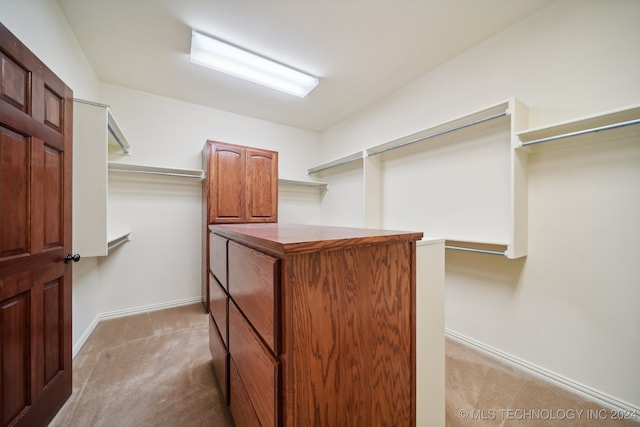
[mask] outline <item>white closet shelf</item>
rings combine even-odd
[[[389,142],[372,147],[366,150],[367,156],[374,156],[389,151],[457,131],[489,121],[509,115],[510,113],[509,106],[511,101],[505,101],[445,122],[428,128],[404,137],[399,138]]]
[[[189,169],[173,168],[144,165],[113,162],[108,162],[108,172],[125,173],[131,173],[146,174],[167,176],[185,178],[200,180],[204,180],[204,171],[197,169]]]
[[[511,114],[510,107],[514,100],[510,99],[453,119],[433,126],[418,132],[360,151],[308,169],[308,174],[310,175],[360,160],[366,157],[374,156],[392,150],[410,145],[422,141],[440,136],[502,117],[507,116]]]
[[[517,133],[521,146],[529,151],[536,149],[539,145],[550,142],[554,142],[577,136],[623,127],[640,124],[640,105],[634,105],[625,108],[609,111],[572,120],[541,127],[531,129]]]
[[[310,175],[319,173],[326,170],[334,168],[351,163],[362,160],[365,154],[364,151],[359,151],[354,153],[347,155],[337,159],[308,169],[308,174]]]
[[[278,179],[278,186],[299,187],[315,189],[322,191],[326,190],[328,184],[324,182],[308,181],[295,180],[285,179]]]

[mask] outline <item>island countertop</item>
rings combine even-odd
[[[331,250],[364,245],[391,242],[420,240],[424,236],[422,232],[329,226],[276,223],[263,223],[259,224],[236,224],[210,225],[210,230],[216,234],[280,256],[312,252],[320,250]]]

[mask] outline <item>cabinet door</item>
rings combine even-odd
[[[243,147],[220,143],[212,143],[208,167],[209,201],[209,223],[241,223],[246,222],[244,213],[245,205],[244,191],[245,185],[244,175],[245,165],[245,153]]]
[[[247,148],[246,151],[246,222],[277,222],[278,190],[278,152]]]

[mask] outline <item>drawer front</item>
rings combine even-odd
[[[245,427],[260,426],[257,416],[250,402],[247,394],[236,368],[235,364],[231,358],[229,366],[230,384],[230,400],[229,405],[234,421],[235,426],[240,427]]]
[[[229,379],[228,375],[229,369],[229,355],[226,347],[222,341],[218,330],[211,316],[209,316],[209,346],[212,358],[214,369],[218,383],[223,393],[226,402],[229,403]]]
[[[214,275],[223,287],[227,288],[228,284],[227,275],[227,244],[228,240],[213,233],[210,233],[210,254],[209,267]]]
[[[254,410],[262,426],[276,426],[278,421],[279,371],[279,362],[262,343],[233,302],[230,302],[229,307],[229,347],[232,361],[235,365],[244,388]]]
[[[234,301],[263,339],[268,344],[275,354],[279,354],[278,337],[277,305],[279,288],[278,283],[278,273],[279,260],[231,241],[228,248],[229,254],[229,294]]]
[[[209,286],[209,294],[210,298],[209,305],[210,312],[218,328],[224,342],[225,346],[228,346],[228,329],[227,325],[228,311],[228,298],[226,293],[218,283],[211,273],[210,275]]]

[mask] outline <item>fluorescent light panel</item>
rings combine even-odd
[[[249,52],[193,30],[192,35],[190,58],[191,62],[278,90],[303,98],[318,85],[318,79],[255,54]]]

